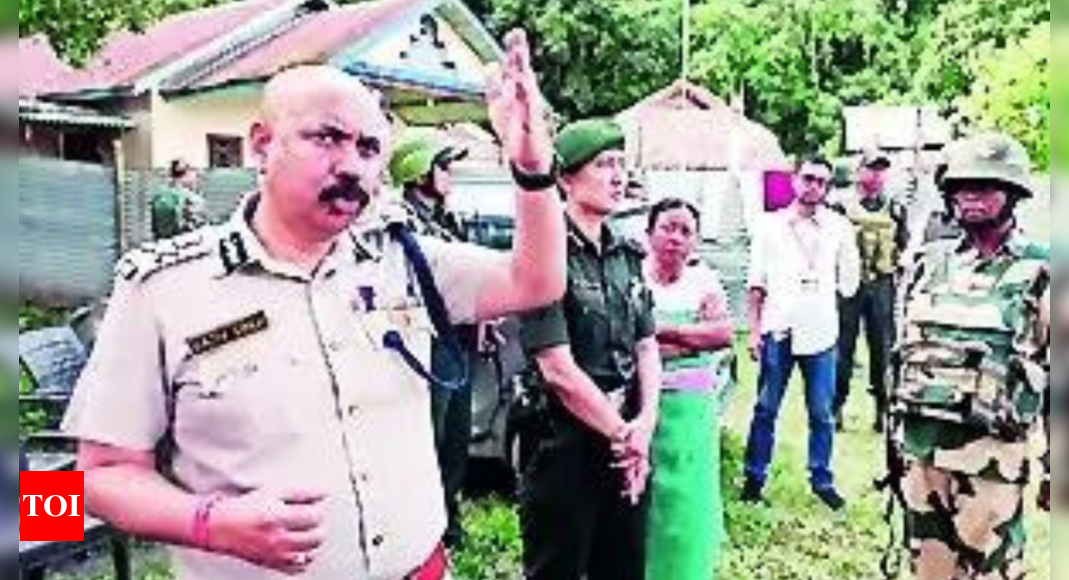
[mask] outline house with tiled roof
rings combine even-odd
[[[94,114],[123,126],[118,142],[124,165],[133,168],[161,167],[179,156],[199,167],[247,167],[252,162],[245,133],[254,118],[265,82],[276,72],[298,64],[323,63],[346,70],[384,93],[399,124],[437,124],[482,120],[485,115],[482,84],[487,66],[500,58],[502,49],[460,0],[376,0],[340,5],[328,0],[241,0],[210,8],[173,15],[140,32],[121,31],[112,35],[84,68],[74,69],[59,61],[39,36],[19,40],[19,61],[32,60],[36,66],[24,68],[19,80],[20,104],[47,103],[53,113]]]
[[[696,204],[703,211],[702,234],[707,239],[729,240],[744,235],[761,209],[766,176],[788,169],[790,165],[777,136],[766,127],[746,117],[741,107],[728,102],[698,84],[685,80],[679,80],[640,101],[617,116],[627,135],[627,158],[649,196],[655,199],[667,195],[682,197]]]

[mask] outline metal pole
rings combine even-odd
[[[126,185],[127,169],[125,153],[120,136],[112,140],[113,162],[114,195],[113,199],[114,207],[114,233],[116,240],[117,259],[132,247],[126,209],[127,196]]]
[[[681,78],[685,80],[689,77],[690,45],[690,0],[682,0],[683,4],[682,11],[682,51]]]

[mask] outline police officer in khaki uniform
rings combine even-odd
[[[562,169],[561,187],[568,205],[568,279],[566,295],[556,304],[522,316],[521,338],[527,351],[534,357],[540,380],[537,387],[546,397],[538,443],[524,475],[521,493],[521,517],[525,547],[524,563],[527,580],[640,580],[645,574],[645,527],[648,502],[644,492],[649,470],[649,444],[656,424],[661,378],[661,362],[652,313],[652,298],[642,275],[643,252],[611,230],[605,222],[623,197],[626,180],[623,149],[625,136],[613,121],[587,120],[565,127],[556,141]]]
[[[177,578],[184,580],[273,579],[295,574],[314,580],[441,579],[449,574],[441,540],[446,520],[430,425],[428,387],[414,368],[426,367],[433,330],[410,264],[395,237],[384,235],[373,216],[390,148],[390,126],[375,96],[357,80],[329,67],[301,67],[281,73],[266,85],[261,115],[250,131],[250,142],[263,171],[260,191],[247,197],[229,223],[137,251],[120,262],[113,295],[93,356],[79,384],[64,427],[80,440],[78,468],[85,471],[86,509],[127,532],[175,545]],[[507,65],[493,77],[487,91],[491,117],[522,185],[516,196],[518,232],[514,253],[502,256],[479,248],[424,239],[420,243],[453,322],[474,321],[556,301],[564,287],[564,227],[559,203],[552,189],[553,150],[522,31],[509,34]]]
[[[450,547],[458,546],[464,537],[459,510],[459,496],[466,476],[472,427],[472,386],[470,380],[471,368],[479,362],[479,325],[464,324],[453,328],[455,346],[436,339],[432,347],[431,366],[434,376],[449,380],[449,388],[432,388],[432,418],[437,453],[448,515],[445,543]],[[449,146],[435,129],[414,128],[406,130],[390,161],[389,167],[392,183],[400,188],[411,225],[417,232],[446,241],[467,241],[460,218],[446,207],[453,192],[453,164],[467,157],[467,150]]]

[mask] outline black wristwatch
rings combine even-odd
[[[559,171],[559,165],[558,161],[555,157],[548,173],[538,174],[527,173],[514,162],[510,163],[511,172],[514,181],[519,188],[525,191],[542,191],[556,187]]]

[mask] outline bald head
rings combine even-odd
[[[346,228],[380,193],[390,148],[391,127],[376,94],[355,78],[335,68],[324,66],[302,66],[279,73],[265,87],[260,116],[250,129],[250,147],[261,168],[261,184],[264,201],[262,219],[271,219],[289,229],[290,237],[319,242],[331,239]]]
[[[343,104],[354,107],[360,117],[371,123],[387,121],[381,109],[379,95],[364,85],[360,80],[333,67],[322,65],[309,65],[288,69],[275,75],[265,86],[260,115],[264,121],[271,123],[292,117],[294,113],[311,110],[328,110]]]

